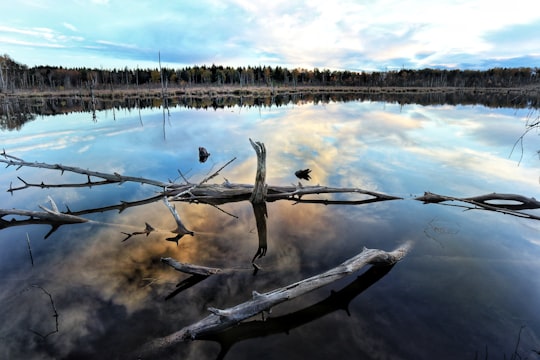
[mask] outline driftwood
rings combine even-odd
[[[170,266],[176,270],[192,276],[185,279],[178,283],[175,290],[165,297],[165,301],[166,300],[170,299],[177,295],[181,292],[195,285],[204,280],[208,277],[215,274],[222,273],[223,271],[222,269],[218,268],[207,267],[198,265],[182,263],[172,258],[168,257],[166,258],[161,258],[161,262],[162,262]]]
[[[414,199],[426,203],[439,203],[452,201],[461,202],[473,205],[473,207],[467,207],[467,209],[473,209],[478,208],[491,211],[498,212],[515,216],[537,220],[540,220],[540,217],[535,215],[518,211],[519,210],[523,210],[540,209],[540,202],[533,198],[529,198],[515,194],[508,194],[494,193],[471,197],[461,198],[436,194],[429,192],[425,192],[423,196]]]
[[[162,351],[184,341],[197,339],[202,336],[221,331],[236,325],[242,321],[265,311],[269,311],[274,306],[327,285],[357,271],[365,265],[389,266],[394,264],[402,259],[410,249],[412,243],[407,243],[392,252],[386,252],[381,250],[364,248],[362,252],[339,265],[323,273],[277,289],[264,293],[253,292],[251,300],[226,309],[207,308],[212,313],[205,318],[174,333],[147,343],[137,355],[147,356],[157,351]]]
[[[344,288],[337,291],[332,290],[329,296],[319,302],[307,307],[284,315],[271,317],[261,320],[252,320],[246,321],[220,332],[199,335],[198,340],[203,340],[214,341],[220,344],[221,350],[215,359],[224,359],[226,355],[233,345],[244,340],[269,336],[275,334],[283,333],[288,334],[292,330],[306,324],[317,320],[331,313],[338,311],[344,311],[350,316],[349,308],[349,303],[372,285],[381,279],[392,270],[394,265],[387,266],[372,266]]]
[[[51,226],[51,230],[44,236],[47,238],[62,225],[84,223],[89,222],[89,220],[79,216],[63,213],[59,211],[57,206],[53,199],[49,195],[48,199],[51,204],[51,209],[41,205],[38,206],[44,211],[34,211],[18,209],[0,209],[0,229],[6,228],[15,224],[19,225],[36,224],[47,224]],[[11,215],[28,217],[27,219],[17,220],[6,220],[2,218],[8,215]]]
[[[111,174],[83,169],[78,167],[62,165],[63,164],[51,164],[40,162],[28,162],[14,157],[5,153],[5,151],[1,154],[4,158],[0,158],[0,162],[5,163],[7,167],[14,166],[18,169],[22,167],[32,167],[55,170],[61,171],[62,175],[65,172],[70,172],[85,175],[87,175],[88,179],[86,186],[91,186],[115,183],[133,182],[138,183],[147,184],[164,188],[172,184],[169,182],[164,182],[140,177],[126,176],[116,173]],[[94,177],[103,179],[106,181],[98,182],[92,182],[89,177]],[[52,187],[52,185],[39,184],[38,187]],[[10,188],[11,192],[18,189],[14,189]],[[24,184],[30,186],[31,184],[26,183]],[[74,186],[82,186],[78,184]]]
[[[255,184],[251,195],[250,200],[253,204],[257,204],[262,203],[266,201],[266,194],[267,190],[265,181],[266,177],[266,149],[264,144],[260,142],[253,142],[250,138],[249,140],[257,155],[257,168],[256,173]]]
[[[169,209],[175,220],[177,225],[177,228],[171,232],[178,234],[176,236],[171,238],[168,238],[165,240],[177,242],[176,243],[178,247],[178,241],[185,235],[189,235],[193,236],[194,235],[193,231],[188,230],[184,225],[179,216],[174,206],[170,204],[166,197],[163,198],[165,204]]]
[[[133,182],[155,186],[160,188],[158,195],[145,199],[92,209],[73,211],[67,207],[67,211],[61,213],[54,203],[54,209],[38,212],[20,209],[0,209],[0,229],[12,226],[34,224],[49,224],[52,228],[46,237],[50,236],[60,225],[86,222],[90,221],[80,216],[91,213],[117,210],[121,212],[127,208],[142,205],[163,199],[177,223],[177,228],[172,231],[176,236],[166,239],[177,243],[183,235],[194,233],[185,227],[170,201],[177,201],[208,204],[214,206],[226,203],[248,200],[252,202],[259,236],[259,247],[252,261],[254,268],[258,270],[255,260],[265,255],[267,247],[266,242],[266,202],[285,200],[301,203],[310,203],[350,205],[357,205],[380,201],[402,199],[398,197],[357,188],[335,188],[323,186],[304,186],[300,183],[290,186],[270,186],[265,183],[266,171],[266,150],[264,144],[249,140],[257,155],[257,171],[255,185],[230,183],[226,178],[223,184],[208,184],[208,181],[217,176],[222,170],[236,159],[235,157],[199,183],[193,184],[184,179],[186,183],[180,184],[170,181],[166,182],[141,177],[127,176],[116,173],[107,173],[83,169],[78,167],[38,162],[29,162],[4,152],[0,153],[0,162],[6,163],[6,167],[14,166],[18,169],[22,167],[33,167],[80,174],[87,177],[87,182],[60,184],[30,183],[18,176],[23,185],[15,188],[11,183],[7,192],[12,192],[32,187],[47,188],[80,187],[90,187],[118,183]],[[353,193],[367,195],[368,199],[350,200],[306,199],[306,195],[332,194],[333,193]],[[143,230],[131,233],[123,233],[126,237],[124,241],[135,235],[148,234],[155,229],[148,223]],[[27,216],[29,219],[4,219],[8,216]],[[91,178],[102,179],[97,181]]]
[[[207,267],[203,266],[183,263],[179,262],[172,258],[168,257],[166,258],[161,258],[161,262],[162,262],[170,266],[176,270],[185,273],[193,275],[209,276],[221,272],[222,270],[218,268]]]

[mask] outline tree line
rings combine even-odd
[[[398,70],[366,72],[362,71],[342,71],[316,68],[312,69],[298,68],[290,69],[279,66],[250,66],[236,67],[216,65],[197,65],[176,69],[165,67],[161,68],[131,69],[127,67],[120,69],[72,68],[58,66],[28,66],[15,61],[8,55],[2,55],[0,59],[0,92],[23,90],[37,90],[41,91],[78,89],[90,87],[98,89],[136,87],[140,86],[155,87],[164,85],[173,87],[200,86],[353,86],[372,87],[478,87],[503,88],[539,85],[538,67],[494,68],[487,70],[456,70],[426,68],[417,70],[403,69]]]

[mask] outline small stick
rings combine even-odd
[[[28,249],[29,253],[32,266],[32,267],[34,266],[34,262],[31,248],[30,241],[28,233],[26,233]]]

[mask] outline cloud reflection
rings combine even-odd
[[[395,273],[373,288],[383,287],[376,295],[361,303],[374,310],[369,322],[362,313],[349,319],[321,319],[319,332],[310,327],[297,329],[287,340],[278,339],[279,344],[290,342],[286,351],[300,353],[296,342],[325,344],[325,334],[351,344],[351,350],[384,356],[404,354],[396,340],[406,333],[412,319],[423,319],[413,335],[420,337],[428,331],[443,334],[436,344],[452,345],[450,330],[438,328],[431,318],[441,297],[445,306],[454,299],[436,283],[440,278],[457,292],[463,289],[445,263],[433,258],[458,259],[464,268],[472,254],[496,247],[500,251],[530,251],[529,260],[538,246],[534,236],[536,225],[518,227],[516,219],[500,218],[501,214],[463,214],[407,200],[354,207],[344,207],[278,202],[268,204],[268,253],[256,262],[263,268],[254,278],[250,262],[259,247],[253,210],[248,202],[222,205],[223,212],[208,205],[175,203],[182,220],[196,235],[183,237],[178,244],[166,240],[177,226],[167,207],[160,201],[145,206],[91,216],[98,223],[63,227],[44,242],[32,233],[37,265],[30,271],[14,263],[2,288],[0,316],[5,320],[0,335],[5,344],[1,350],[11,358],[54,358],[117,354],[150,339],[167,334],[206,315],[207,306],[223,308],[247,300],[253,290],[264,292],[331,268],[365,246],[389,249],[406,238],[414,238],[420,244],[411,255],[412,270]],[[139,129],[137,119],[125,127],[90,125],[77,130],[75,123],[65,122],[66,133],[53,131],[41,137],[19,135],[29,154],[41,144],[51,144],[58,134],[80,140],[65,144],[66,157],[103,170],[165,179],[180,166],[193,180],[202,179],[234,156],[238,158],[214,180],[226,177],[232,182],[254,183],[256,158],[247,138],[264,142],[267,148],[267,182],[276,185],[299,182],[293,172],[301,168],[312,168],[310,185],[356,186],[397,195],[428,190],[471,196],[493,191],[537,196],[537,164],[530,159],[518,167],[501,149],[523,123],[502,111],[468,107],[461,108],[352,102],[344,104],[307,105],[276,109],[244,109],[240,112],[174,111],[166,138],[184,141],[163,140],[161,128],[145,117],[145,141],[137,141],[136,149],[128,148],[129,140]],[[1,198],[11,206],[42,203],[49,193],[59,203],[79,209],[90,203],[115,203],[148,195],[154,190],[145,186],[125,185],[104,188],[34,191]],[[223,274],[212,276],[166,301],[167,297],[186,276],[159,262],[160,257],[171,257],[183,262],[226,269]],[[22,290],[36,282],[53,294],[60,318],[60,332],[43,344],[28,329],[46,332],[53,325],[50,309],[41,294]],[[196,342],[179,347],[177,357],[200,356],[210,358],[219,351]],[[158,229],[147,236],[134,236],[123,242],[125,232],[142,231],[146,222]],[[461,295],[459,302],[443,319],[449,322],[464,309],[468,297]],[[197,147],[206,144],[212,155],[205,164],[198,164]],[[459,224],[445,235],[426,226],[438,216],[437,227]],[[386,300],[396,280],[402,292],[396,303]],[[468,283],[469,289],[486,282],[478,275]],[[20,174],[9,168],[8,175],[1,175],[5,183]],[[59,159],[44,150],[39,155],[54,163]],[[418,275],[433,267],[434,281]],[[3,235],[1,249],[14,253],[6,239]],[[508,271],[509,283],[530,275],[518,276]],[[478,309],[487,297],[474,294]],[[337,333],[332,327],[339,322],[347,331]],[[259,341],[245,346],[256,349],[266,346]],[[494,283],[494,292],[506,286],[503,281]],[[407,347],[404,358],[413,357],[415,350]],[[483,275],[490,272],[489,264],[482,263]],[[15,147],[17,136],[6,138]],[[384,325],[390,322],[397,324],[394,330]],[[493,222],[493,229],[484,227],[488,220]],[[409,305],[404,319],[402,304]],[[426,293],[430,302],[421,302]]]

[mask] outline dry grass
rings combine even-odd
[[[533,95],[540,95],[540,88],[536,87],[506,88],[477,88],[455,87],[380,87],[336,86],[277,86],[273,87],[263,86],[236,86],[227,85],[223,86],[200,86],[170,87],[165,90],[167,96],[207,97],[232,96],[269,97],[277,95],[312,94],[337,94],[341,93],[354,94],[418,94],[471,93],[476,95],[491,94],[522,95],[526,94]],[[159,98],[163,95],[161,87],[139,86],[141,87],[119,87],[112,89],[97,89],[93,91],[95,98],[110,99],[141,98]],[[66,90],[22,90],[0,94],[0,98],[30,98],[53,97],[59,98],[70,97],[86,99],[91,97],[91,91],[86,88]]]

